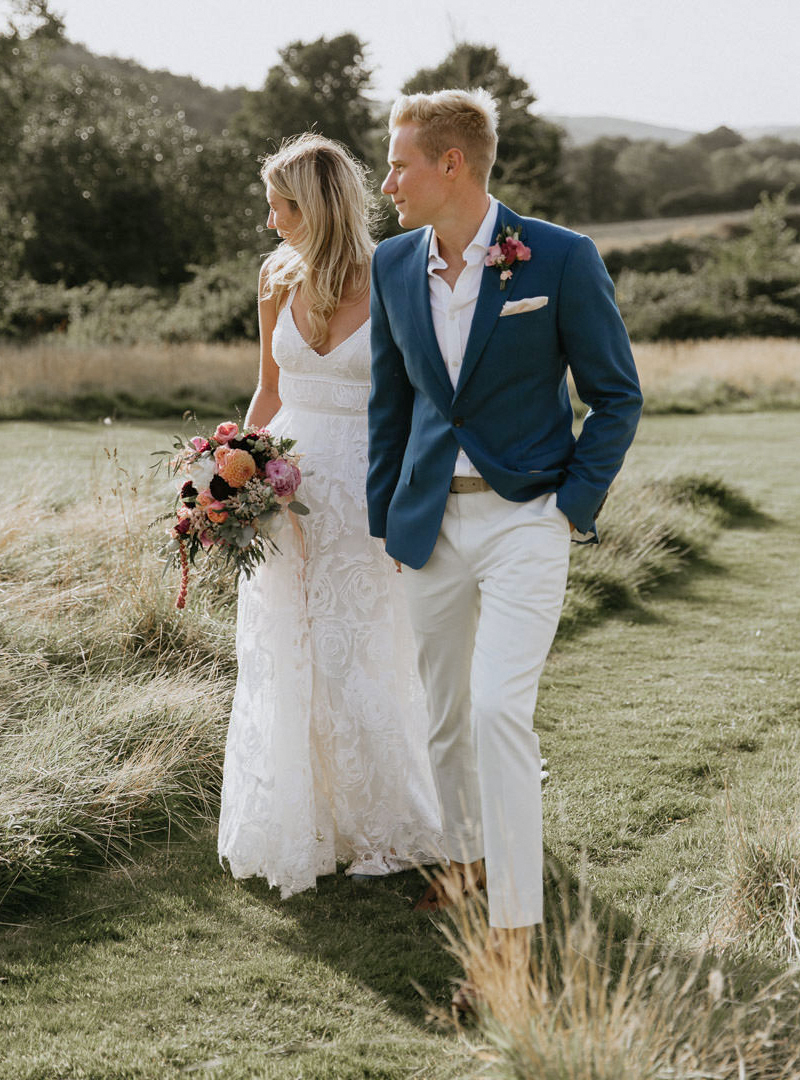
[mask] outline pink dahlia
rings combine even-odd
[[[231,487],[240,488],[256,474],[256,465],[254,459],[247,451],[239,449],[232,449],[227,446],[219,446],[214,454],[218,473]]]

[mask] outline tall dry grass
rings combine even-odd
[[[66,418],[79,419],[107,415],[150,416],[181,415],[185,410],[226,412],[235,403],[246,404],[252,395],[258,376],[258,348],[252,341],[228,344],[187,343],[166,345],[102,346],[76,346],[50,338],[25,345],[0,344],[0,419]]]
[[[603,542],[597,547],[579,547],[572,552],[567,592],[559,628],[560,636],[572,632],[585,621],[624,607],[633,607],[665,577],[676,573],[681,567],[703,555],[720,529],[760,518],[757,509],[728,485],[711,477],[699,475],[654,478],[645,483],[624,471],[610,490],[608,512],[597,519]]]
[[[517,951],[487,948],[486,911],[480,904],[462,905],[446,933],[451,948],[476,989],[478,1037],[470,1039],[476,1056],[487,1065],[484,1075],[511,1080],[793,1080],[800,1076],[800,1053],[796,1025],[800,988],[797,970],[774,976],[734,968],[721,956],[701,951],[693,955],[665,954],[634,929],[615,926],[613,915],[594,913],[588,890],[582,885],[577,893],[557,878],[548,908],[550,921],[536,933],[530,964],[519,964]]]
[[[258,374],[257,348],[253,343],[114,346],[73,346],[50,339],[23,346],[0,345],[0,419],[50,418],[91,419],[106,416],[180,416],[186,409],[223,416],[235,406],[244,409],[252,394]],[[645,396],[645,411],[652,413],[696,413],[716,409],[767,409],[800,406],[800,342],[787,339],[728,339],[715,341],[636,344],[634,349]],[[579,412],[585,409],[574,399]]]
[[[226,721],[233,681],[232,601],[205,590],[185,616],[174,611],[175,581],[163,577],[149,523],[161,507],[161,493],[152,481],[130,477],[112,456],[87,485],[75,481],[73,501],[58,502],[58,487],[2,508],[5,527],[0,544],[3,578],[0,596],[0,710],[0,775],[0,903],[19,905],[42,893],[76,865],[116,862],[130,856],[132,842],[164,828],[186,827],[216,814]]]
[[[637,343],[634,348],[647,410],[651,413],[687,412],[698,413],[717,408],[759,409],[764,408],[797,408],[800,403],[800,341],[788,339],[726,339],[694,342]]]
[[[726,791],[725,804],[727,875],[722,905],[712,933],[712,940],[732,949],[746,937],[763,955],[773,957],[777,962],[800,967],[800,779],[796,768],[798,746],[796,742],[770,770],[769,782],[760,792],[734,787]]]

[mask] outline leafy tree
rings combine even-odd
[[[152,71],[129,59],[96,55],[80,44],[64,41],[54,50],[52,63],[68,70],[75,70],[83,67],[117,76],[124,82],[146,83],[154,88],[163,106],[174,112],[183,111],[187,123],[203,135],[220,135],[229,128],[232,116],[240,109],[245,89],[240,87],[227,87],[221,90],[203,84],[191,76],[179,76],[165,70]]]
[[[747,141],[730,129],[721,127],[672,147],[661,141],[603,137],[583,146],[567,148],[564,157],[564,173],[567,185],[567,200],[570,217],[579,221],[603,221],[707,213],[751,208],[763,191],[773,195],[800,182],[800,145],[769,139]]]
[[[419,70],[403,87],[404,93],[431,92],[445,88],[486,88],[497,101],[499,109],[499,137],[497,162],[492,174],[491,188],[496,195],[522,213],[554,215],[562,205],[562,182],[559,169],[563,134],[561,129],[530,112],[537,98],[524,79],[514,75],[501,60],[497,48],[460,42],[438,67]]]
[[[614,165],[623,186],[623,197],[617,200],[620,216],[625,219],[658,216],[661,200],[667,195],[690,185],[697,187],[708,187],[710,183],[707,154],[691,141],[679,146],[669,146],[660,140],[635,140],[620,150]]]
[[[13,17],[8,18],[4,32],[0,33],[0,280],[9,280],[18,274],[24,250],[24,241],[29,222],[16,220],[13,195],[25,181],[20,159],[21,145],[24,139],[25,117],[31,100],[37,93],[53,45],[61,39],[63,28],[61,21],[49,13],[46,0],[20,0],[12,5]]]
[[[369,136],[374,123],[370,102],[366,95],[373,74],[364,61],[365,46],[353,33],[345,33],[331,39],[321,38],[308,43],[296,40],[279,51],[281,62],[270,68],[263,89],[247,93],[241,110],[231,121],[232,130],[246,140],[256,153],[269,152],[275,149],[285,137],[312,129],[328,137],[343,142],[359,157],[366,159],[370,143]]]
[[[571,149],[566,156],[565,167],[570,203],[570,215],[573,220],[595,222],[617,220],[624,218],[631,207],[635,196],[616,167],[620,154],[634,144],[627,137],[602,137],[589,144]]]
[[[709,277],[723,291],[740,299],[763,295],[772,296],[800,285],[800,250],[797,245],[797,232],[786,223],[789,190],[785,190],[774,196],[762,194],[754,210],[749,230],[745,235],[717,245],[706,268]]]
[[[710,132],[697,134],[690,139],[687,145],[694,147],[708,154],[720,149],[728,149],[742,145],[745,141],[742,135],[723,124]]]
[[[143,285],[175,284],[190,276],[190,266],[249,252],[255,258],[264,242],[257,229],[266,214],[254,156],[241,140],[219,137],[203,138],[186,121],[183,111],[163,104],[156,83],[95,66],[69,69],[53,63],[53,48],[60,40],[60,28],[42,24],[25,37],[15,27],[0,39],[0,94],[5,105],[0,123],[0,237],[3,241],[0,263],[7,278],[26,275],[42,282],[62,281],[70,286],[90,280]],[[48,18],[45,4],[37,4],[40,17]]]

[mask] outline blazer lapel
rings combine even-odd
[[[504,303],[513,297],[520,278],[519,267],[513,273],[505,289],[501,289],[500,273],[495,267],[484,267],[477,302],[455,391],[456,396],[461,392],[481,356],[498,319]],[[515,228],[520,227],[521,233],[520,238],[524,241],[524,221],[500,203],[492,239],[492,243],[499,232],[508,224]]]
[[[428,230],[422,230],[420,242],[411,257],[406,260],[405,271],[405,282],[409,297],[409,306],[421,346],[435,374],[447,394],[448,401],[452,399],[453,389],[436,337],[432,319],[428,278]]]

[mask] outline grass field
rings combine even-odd
[[[407,874],[361,891],[340,875],[284,904],[257,882],[235,886],[216,865],[211,784],[232,687],[231,606],[198,588],[190,619],[176,620],[170,583],[162,584],[136,527],[135,502],[155,498],[141,478],[154,427],[26,426],[5,428],[18,452],[3,462],[5,502],[33,458],[52,476],[43,501],[30,496],[27,512],[5,514],[3,573],[6,737],[27,739],[31,799],[47,769],[65,802],[92,747],[104,746],[98,720],[128,736],[96,760],[100,774],[119,754],[140,767],[129,789],[140,796],[118,810],[135,838],[144,811],[145,835],[128,855],[120,839],[117,869],[96,868],[49,883],[5,916],[0,977],[0,1075],[3,1079],[216,1077],[397,1078],[539,1075],[513,1069],[520,1042],[495,1023],[463,1031],[424,1018],[444,1006],[458,968],[436,923],[409,910],[421,882]],[[647,418],[625,468],[627,484],[703,471],[738,488],[764,512],[723,530],[701,559],[602,621],[595,616],[560,638],[543,679],[538,725],[553,777],[545,792],[546,845],[572,893],[583,861],[587,888],[624,934],[634,918],[661,948],[689,955],[713,946],[728,981],[721,1031],[732,1031],[735,996],[749,998],[798,957],[798,911],[789,904],[800,861],[796,759],[798,742],[797,591],[791,588],[787,558],[800,526],[796,467],[797,413],[729,416]],[[779,1037],[770,1063],[744,1039],[746,1071],[720,1071],[718,1062],[667,1076],[798,1076]],[[82,719],[81,736],[57,771],[52,754],[65,744],[36,744],[37,715]],[[152,782],[171,774],[168,747],[201,745],[213,759],[192,763],[165,792]],[[16,575],[30,529],[43,528],[51,546],[24,582]],[[96,498],[117,554],[115,570],[99,552],[91,516]],[[158,802],[179,808],[194,834],[164,835]],[[93,506],[63,492],[65,476],[89,477]],[[606,1047],[604,1014],[597,1010],[590,1045]],[[781,1008],[798,1012],[797,987],[781,987]],[[105,605],[104,637],[91,613],[99,591]],[[572,1071],[576,1077],[623,1076],[618,1072]],[[709,997],[704,983],[691,1012]],[[24,700],[27,730],[18,726]],[[667,1029],[674,1043],[687,1033]]]
[[[0,977],[0,1079],[216,1077],[382,1078],[552,1075],[518,1065],[521,1039],[489,1018],[485,1027],[460,1032],[425,1017],[446,1004],[457,966],[439,925],[410,911],[421,882],[409,873],[361,890],[338,874],[313,893],[282,903],[258,882],[236,885],[222,875],[215,858],[213,782],[232,688],[232,605],[221,591],[198,586],[186,619],[172,610],[172,582],[163,583],[141,525],[157,503],[157,493],[142,476],[149,450],[170,426],[5,425],[3,570],[3,766],[14,760],[15,785],[4,784],[2,819],[6,840],[14,831],[12,796],[29,815],[46,800],[69,815],[71,794],[85,810],[117,781],[116,871],[94,849],[95,867],[75,876],[70,863],[87,859],[74,835],[54,878],[44,874],[5,916]],[[767,1016],[798,1015],[799,992],[790,980],[778,993],[762,989],[799,959],[800,830],[796,760],[800,727],[796,630],[797,603],[790,563],[800,522],[796,460],[798,412],[646,417],[624,472],[624,484],[604,512],[606,536],[654,480],[663,483],[650,513],[680,513],[699,530],[695,558],[666,568],[610,610],[576,612],[544,671],[537,724],[552,775],[545,794],[547,850],[574,897],[581,868],[603,926],[613,915],[623,938],[635,919],[658,948],[686,958],[713,947],[713,970],[725,970],[717,1028],[735,1036],[737,999],[766,998],[752,1016],[768,1032]],[[709,1053],[681,1071],[646,1073],[638,1058],[631,1076],[798,1076],[778,1025],[771,1051],[741,1033],[745,1065],[725,1071]],[[759,507],[761,515],[725,515],[664,499],[674,478],[699,473],[722,480]],[[593,998],[593,1029],[583,1034],[599,1060],[608,1048],[608,1017]],[[690,1038],[677,1005],[665,1032],[675,1045]],[[557,1075],[618,1080],[623,1071],[593,1072],[584,1064]],[[179,814],[194,834],[163,832],[164,810]],[[713,984],[706,974],[689,1004],[698,1016]],[[550,920],[558,908],[557,885],[551,884]],[[650,1012],[638,1010],[640,1043]]]
[[[79,419],[179,417],[186,409],[218,418],[224,413],[245,412],[257,380],[258,352],[256,344],[80,347],[44,340],[24,347],[0,343],[0,419]],[[641,377],[647,413],[692,412],[727,409],[742,411],[800,407],[800,340],[763,338],[716,341],[635,344],[634,351]]]

